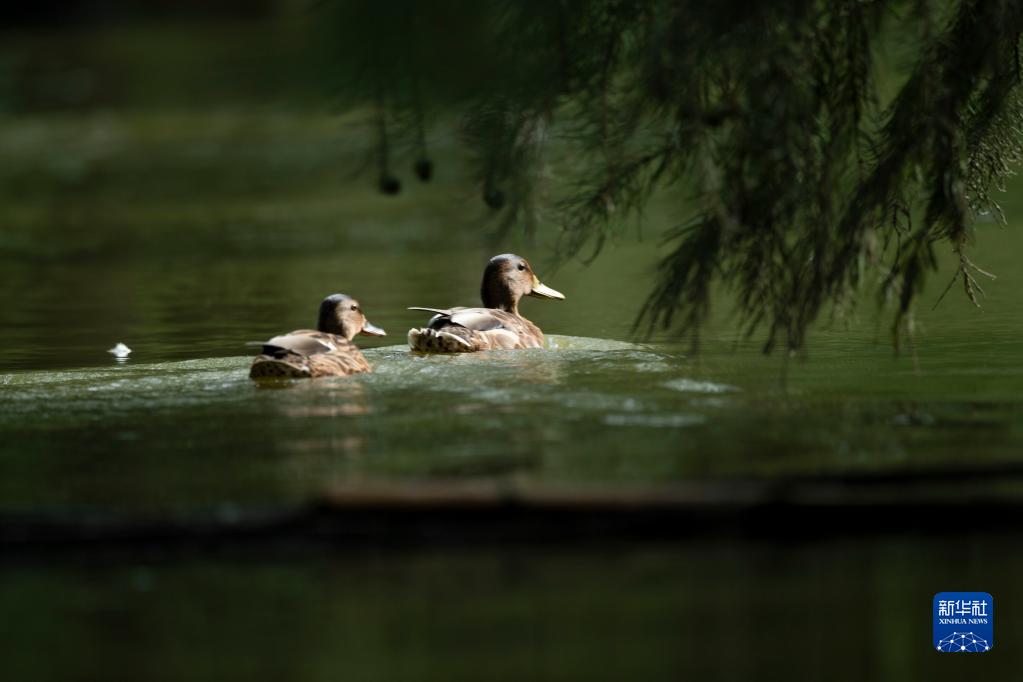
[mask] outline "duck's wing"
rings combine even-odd
[[[263,343],[263,354],[274,356],[289,353],[306,356],[332,352],[343,346],[347,345],[347,341],[341,337],[327,333],[309,330],[298,330],[288,334],[274,337]]]
[[[429,307],[423,307],[415,306],[413,307],[409,307],[406,309],[410,310],[430,312],[441,315],[449,315],[458,308],[450,309],[440,309]]]
[[[510,315],[502,311],[483,308],[465,308],[454,312],[449,318],[451,323],[476,331],[488,331],[507,328],[510,321]]]
[[[474,308],[458,307],[447,309],[440,309],[424,307],[414,307],[409,310],[418,310],[435,313],[434,317],[430,319],[427,326],[431,328],[439,328],[446,325],[452,324],[476,331],[488,331],[497,329],[506,328],[514,321],[514,316],[503,311],[485,308]]]

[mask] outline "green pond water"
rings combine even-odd
[[[351,170],[366,158],[365,131],[331,115],[272,106],[202,111],[167,106],[187,100],[160,93],[149,109],[42,113],[0,119],[0,348],[0,512],[47,511],[161,514],[297,504],[340,483],[496,478],[568,486],[668,483],[706,477],[969,467],[1018,460],[1023,449],[1023,271],[1019,267],[1023,210],[1018,183],[1005,195],[1009,227],[980,222],[972,259],[997,275],[978,311],[955,289],[932,310],[952,271],[945,260],[920,303],[913,351],[896,356],[869,294],[852,317],[815,329],[806,358],[764,357],[756,341],[742,341],[722,290],[698,358],[667,332],[639,340],[630,333],[660,251],[658,233],[682,219],[669,197],[657,201],[643,229],[630,230],[589,266],[550,267],[549,233],[492,244],[476,190],[444,155],[458,145],[450,135],[437,141],[438,175],[431,185],[407,184],[398,198],[379,197],[370,177],[352,180]],[[968,662],[936,657],[929,644],[929,600],[937,590],[987,589],[1005,614],[1021,613],[1019,538],[978,533],[967,537],[884,536],[771,545],[737,538],[654,547],[474,549],[280,557],[2,557],[0,564],[0,679],[205,679],[676,679],[682,676],[727,679],[1004,679],[1019,667],[1020,629],[996,625],[996,651]],[[547,350],[417,358],[403,347],[405,332],[426,319],[406,306],[474,305],[485,260],[508,249],[523,254],[565,302],[526,300],[521,310],[549,333]],[[361,339],[374,374],[260,387],[246,378],[252,342],[312,323],[320,299],[334,291],[354,295],[388,338]],[[161,55],[160,31],[137,35],[126,29],[52,43],[145,71],[129,59],[148,40]],[[175,61],[164,69],[196,92],[220,90]],[[195,40],[230,55],[252,46],[241,41]],[[135,351],[121,363],[105,351],[119,341]]]
[[[657,249],[642,242],[610,250],[595,264],[544,272],[542,248],[524,249],[550,284],[567,294],[564,302],[526,300],[522,310],[548,331],[548,349],[458,356],[413,356],[403,344],[406,331],[426,318],[406,306],[473,304],[481,268],[495,247],[466,245],[464,234],[413,200],[385,207],[434,237],[407,236],[375,213],[377,201],[353,186],[345,190],[363,207],[359,217],[306,225],[283,212],[280,225],[229,224],[217,229],[185,223],[165,234],[150,235],[148,224],[39,232],[38,240],[61,255],[8,257],[0,279],[9,297],[0,334],[6,352],[0,390],[0,508],[95,507],[106,509],[185,510],[237,503],[270,505],[304,500],[334,483],[365,480],[507,477],[548,482],[651,483],[705,476],[817,473],[978,465],[1015,459],[1023,442],[1020,277],[1010,257],[1020,240],[1015,230],[988,230],[976,259],[998,272],[983,310],[974,309],[953,291],[937,310],[922,314],[913,352],[895,357],[884,322],[875,322],[869,302],[862,317],[815,333],[806,359],[763,357],[755,343],[737,342],[734,326],[724,314],[707,332],[699,357],[689,356],[689,344],[663,336],[637,343],[629,331],[646,291]],[[260,386],[246,378],[252,341],[311,324],[320,298],[337,290],[358,296],[371,320],[390,334],[364,343],[373,375]],[[128,361],[118,361],[105,351],[120,340],[134,349]],[[83,240],[100,243],[87,254],[77,253]]]
[[[543,244],[488,244],[466,189],[449,177],[389,200],[336,172],[310,145],[293,167],[275,155],[304,139],[333,134],[319,119],[299,124],[275,117],[231,125],[236,139],[213,146],[208,118],[155,119],[131,125],[120,119],[55,120],[42,127],[10,121],[3,142],[52,185],[8,189],[0,268],[3,362],[0,378],[0,510],[164,514],[272,507],[302,502],[338,483],[496,478],[571,486],[664,483],[704,477],[967,467],[1017,460],[1023,444],[1022,274],[1016,264],[1019,230],[982,224],[974,259],[999,275],[979,311],[954,291],[933,311],[941,286],[932,286],[922,304],[914,351],[897,357],[868,300],[851,319],[815,330],[807,357],[787,362],[739,339],[724,292],[698,358],[669,334],[637,341],[629,332],[658,254],[656,232],[672,218],[661,204],[640,240],[631,235],[591,264],[551,269]],[[1019,629],[996,624],[996,649],[978,661],[940,659],[929,647],[929,599],[940,589],[983,589],[995,594],[1001,614],[1023,609],[1017,578],[1023,568],[1017,537],[979,533],[962,537],[891,535],[775,544],[730,538],[652,546],[476,548],[272,556],[4,556],[0,566],[0,653],[6,680],[188,679],[674,679],[687,675],[723,679],[951,679],[965,674],[1003,676],[1018,668]],[[522,311],[548,331],[548,349],[458,356],[413,357],[402,344],[406,330],[425,319],[405,306],[473,304],[488,256],[510,248],[529,256],[545,281],[567,294],[564,302],[526,300]],[[355,295],[388,338],[361,340],[374,374],[260,387],[247,378],[251,341],[310,324],[320,299],[335,290]],[[95,127],[135,140],[107,151],[68,179],[49,166],[54,136],[85,145]],[[210,189],[220,156],[226,154],[233,172]],[[135,351],[121,363],[105,352],[119,340]]]
[[[1023,600],[1018,577],[1023,568],[1023,552],[1016,536],[924,540],[898,536],[818,543],[773,545],[697,541],[674,547],[610,546],[601,550],[515,548],[351,554],[285,560],[251,557],[124,561],[70,561],[8,566],[0,572],[0,642],[5,680],[54,680],[435,680],[715,679],[724,680],[923,680],[1012,679],[1020,663],[1021,635],[1014,616]],[[930,646],[930,602],[935,592],[958,586],[982,586],[996,597],[995,648],[980,657],[937,654]]]

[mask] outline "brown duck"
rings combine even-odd
[[[339,376],[372,371],[370,366],[352,339],[359,333],[376,336],[385,336],[385,331],[369,323],[356,300],[344,294],[333,294],[321,302],[316,330],[298,330],[272,338],[263,344],[262,353],[253,360],[249,376],[254,379],[278,377],[307,378],[330,376]]]
[[[564,295],[541,283],[526,260],[514,254],[502,254],[492,258],[485,267],[481,288],[482,308],[459,307],[448,309],[414,307],[409,310],[421,310],[436,313],[426,327],[410,329],[407,339],[412,350],[423,352],[471,352],[495,349],[518,349],[542,347],[544,339],[542,331],[533,323],[520,315],[518,308],[519,301],[524,295],[552,299],[565,299]]]

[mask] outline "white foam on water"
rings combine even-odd
[[[690,393],[717,394],[737,392],[741,389],[734,386],[723,384],[719,384],[707,381],[698,381],[685,378],[681,378],[664,382],[660,385],[677,391]]]
[[[695,426],[704,424],[707,420],[705,416],[697,414],[609,414],[604,417],[604,423],[611,426],[636,426],[658,428],[677,428]]]

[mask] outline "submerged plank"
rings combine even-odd
[[[212,511],[205,514],[140,517],[134,514],[0,513],[0,547],[6,557],[72,548],[138,548],[199,550],[242,546],[319,545],[341,549],[367,546],[679,540],[695,536],[718,535],[775,538],[823,538],[839,535],[904,532],[925,533],[978,532],[976,518],[985,519],[984,530],[1012,529],[1011,520],[1023,506],[1023,496],[990,486],[991,478],[977,478],[972,488],[963,488],[963,477],[949,477],[958,486],[950,489],[939,477],[845,477],[769,479],[720,479],[644,487],[531,485],[500,481],[376,483],[332,487],[319,499],[294,509]],[[1014,475],[1002,472],[1000,483]]]

